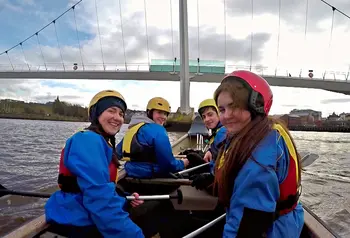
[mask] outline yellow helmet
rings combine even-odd
[[[214,107],[217,113],[219,113],[219,112],[218,108],[214,99],[210,98],[211,99],[206,99],[201,102],[198,108],[198,112],[201,114],[202,109],[206,107]]]
[[[170,105],[168,101],[161,97],[155,97],[151,99],[150,99],[147,105],[147,110],[157,109],[158,110],[164,111],[168,113],[170,113],[171,109]]]
[[[108,97],[115,97],[120,99],[124,105],[125,106],[125,110],[127,109],[127,105],[124,98],[119,92],[112,90],[104,90],[99,92],[91,99],[91,100],[89,104],[88,111],[88,117],[90,117],[90,111],[93,106],[97,104],[97,102],[103,98]]]

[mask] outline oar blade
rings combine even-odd
[[[319,155],[318,154],[310,153],[306,155],[301,159],[301,167],[304,168],[310,165],[319,158]]]

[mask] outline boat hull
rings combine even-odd
[[[39,237],[61,237],[48,231],[50,226],[45,220],[45,215],[42,215],[25,224],[15,230],[4,236],[4,238],[16,238]],[[175,210],[197,210],[199,217],[206,211],[213,210],[217,204],[217,198],[202,193],[199,195],[197,190],[189,186],[181,186],[180,188],[184,193],[184,197],[200,197],[204,196],[208,198],[204,201],[206,202],[196,200],[186,201],[182,204],[174,205]],[[321,219],[310,210],[307,206],[303,205],[304,209],[305,219],[304,217],[305,223],[301,237],[309,237],[332,238],[338,237]],[[172,144],[173,153],[177,154],[189,148],[195,148],[197,144],[196,137],[186,134]],[[119,172],[118,180],[123,180],[126,174],[123,168]],[[204,204],[199,206],[199,209],[197,204]]]

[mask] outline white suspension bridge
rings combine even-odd
[[[227,63],[227,56],[226,19],[227,9],[225,0],[223,9],[224,21],[224,52],[225,56],[223,61],[204,60],[200,59],[200,34],[199,11],[199,0],[197,0],[198,46],[198,58],[190,61],[189,54],[188,19],[187,0],[179,0],[179,43],[180,58],[176,55],[174,47],[174,40],[172,0],[169,0],[170,6],[172,53],[172,58],[166,60],[150,59],[149,39],[147,21],[147,1],[144,0],[145,32],[148,59],[148,63],[141,63],[127,62],[127,51],[124,36],[125,27],[123,23],[123,16],[121,0],[119,2],[120,27],[124,59],[119,59],[120,63],[111,63],[105,62],[104,52],[101,37],[97,0],[95,0],[96,18],[102,63],[95,64],[87,63],[83,56],[83,47],[76,15],[77,7],[84,1],[80,0],[52,21],[25,39],[0,53],[0,79],[90,79],[137,80],[170,81],[180,81],[180,112],[190,112],[189,99],[190,82],[220,82],[224,74],[237,69],[246,69],[260,74],[273,86],[301,87],[322,89],[350,95],[350,68],[346,71],[340,71],[305,69],[303,65],[297,70],[282,69],[278,67],[272,68],[253,64],[253,51],[254,33],[252,29],[250,39],[250,66],[240,65],[232,65]],[[64,59],[57,27],[57,23],[67,14],[73,14],[75,31],[75,37],[78,45],[79,57],[68,60]],[[47,62],[43,49],[45,46],[40,39],[48,27],[53,27],[61,62]],[[31,40],[35,40],[42,63],[38,63],[34,60],[30,60],[29,52],[22,47]],[[335,12],[349,19],[348,15],[325,1],[320,0],[320,4],[325,4],[330,8],[332,16],[332,23],[330,27],[330,41],[331,46]],[[278,0],[278,20],[277,62],[279,56],[281,8],[282,0]],[[306,0],[305,12],[305,39],[307,34],[309,1]],[[251,0],[251,17],[254,18],[254,0]]]

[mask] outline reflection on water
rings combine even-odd
[[[66,139],[79,129],[86,127],[88,123],[17,120],[0,119],[0,183],[6,187],[19,190],[52,192],[55,188],[57,179],[58,163],[60,150],[64,144]],[[302,201],[343,237],[350,237],[350,205],[348,201],[350,196],[350,180],[349,176],[350,158],[349,154],[350,134],[317,132],[292,132],[299,150],[319,154],[320,158],[313,164],[306,168],[307,172],[302,175],[303,185]],[[7,199],[0,199],[0,235],[1,235],[28,220],[43,213],[43,209],[46,199],[30,198],[25,198],[17,196],[11,196],[11,205]],[[174,141],[184,134],[169,133],[170,139]],[[125,124],[121,131],[116,137],[119,142],[126,129]]]

